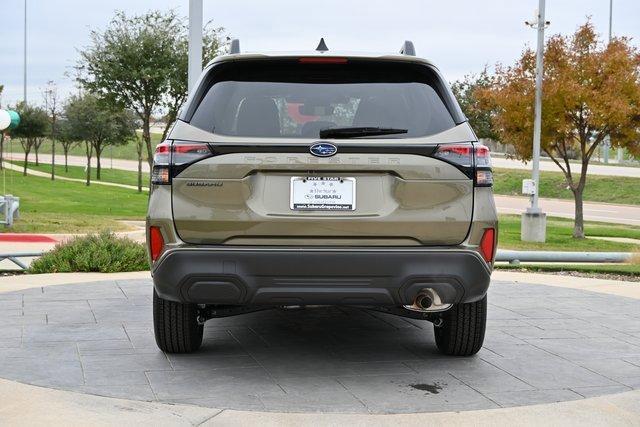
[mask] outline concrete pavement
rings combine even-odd
[[[601,389],[606,395],[598,397],[544,404],[483,410],[464,410],[475,406],[470,405],[455,412],[412,413],[377,415],[363,413],[345,414],[335,408],[327,413],[307,413],[242,411],[207,405],[170,404],[93,396],[85,393],[113,394],[113,387],[103,386],[102,390],[87,388],[81,393],[34,386],[0,379],[0,424],[19,425],[81,424],[86,425],[140,424],[145,425],[343,425],[347,423],[358,426],[373,425],[478,425],[483,426],[508,424],[531,425],[637,425],[640,421],[640,390],[615,394],[624,387],[608,385]],[[134,359],[111,345],[111,350],[100,350],[87,334],[86,324],[58,324],[63,313],[71,312],[69,294],[63,288],[68,285],[40,288],[55,283],[110,281],[87,285],[87,293],[98,284],[91,300],[99,320],[110,312],[135,331],[133,318],[128,319],[124,312],[116,313],[98,302],[118,298],[117,294],[107,295],[109,283],[120,283],[123,290],[130,292],[137,286],[129,280],[139,280],[149,276],[147,272],[105,275],[94,273],[8,277],[0,278],[0,300],[4,309],[15,300],[9,292],[25,291],[26,311],[40,310],[32,304],[40,304],[43,310],[51,311],[50,332],[62,327],[67,335],[83,331],[84,338],[77,349],[92,364],[128,358],[127,369],[136,369],[142,359]],[[558,291],[546,290],[544,294],[553,299],[557,293],[578,303],[609,301],[606,310],[615,307],[617,319],[626,314],[621,306],[633,307],[633,300],[640,299],[640,287],[609,280],[581,279],[579,285],[563,276],[501,272],[495,272],[495,282],[510,282],[508,293],[536,302],[532,293],[537,283],[555,287]],[[531,310],[526,312],[548,337],[540,339],[525,338],[547,351],[546,359],[557,353],[562,358],[548,366],[552,371],[542,371],[527,344],[503,344],[500,351],[515,350],[506,360],[517,360],[518,355],[526,355],[527,362],[520,369],[519,378],[529,381],[540,381],[553,372],[554,381],[585,381],[585,376],[567,376],[568,361],[581,361],[577,337],[560,339],[557,334],[580,325],[575,317],[564,328],[560,318],[537,310],[535,316]],[[28,368],[40,358],[49,369],[41,371],[39,383],[46,380],[47,371],[54,375],[58,363],[67,363],[75,355],[60,348],[61,342],[51,341],[51,335],[34,335],[34,316],[30,315],[23,334],[23,346],[29,346],[29,357],[16,366],[19,348],[4,348],[0,377]],[[589,338],[589,357],[583,361],[588,363],[592,382],[596,372],[626,382],[633,380],[632,370],[640,370],[631,363],[624,369],[610,358],[602,359],[604,352],[624,358],[624,352],[629,356],[630,348],[604,348],[603,342],[619,336],[621,328],[632,334],[638,324],[629,318],[629,323],[612,322],[605,338]],[[475,387],[513,386],[514,379],[491,382],[492,375],[485,377],[476,365],[483,358],[490,357],[493,363],[502,366],[501,357],[488,355],[467,359],[436,358],[429,365],[462,364],[457,375],[466,382],[473,381],[473,375],[479,375]],[[205,367],[197,368],[203,361],[202,356],[185,358],[186,365],[172,365],[178,372],[192,366],[199,370],[200,382],[191,383],[200,390],[203,378],[214,371],[216,379],[227,378],[229,374],[205,359]],[[491,330],[507,327],[512,335],[522,336],[524,324],[518,327],[516,319],[508,320],[505,312],[495,309]],[[86,381],[113,381],[120,377],[112,370],[107,377],[96,377],[95,366],[86,366],[84,373]],[[0,331],[0,339],[9,342],[12,328],[4,321],[5,328]],[[222,361],[231,348],[223,345],[218,353],[209,355]],[[305,388],[300,394],[312,394],[327,385],[321,382],[313,388]],[[447,395],[443,402],[469,399],[463,394]],[[588,396],[598,387],[589,386],[580,388],[582,394]],[[526,308],[518,303],[512,309],[520,316]],[[585,319],[594,320],[598,314],[591,311],[584,313]],[[63,377],[67,385],[73,376],[68,369]],[[507,337],[495,341],[496,336],[487,343],[493,347]],[[136,376],[131,370],[125,375],[130,383]],[[284,368],[292,370],[296,362],[293,358]],[[318,365],[308,373],[313,377],[319,374]],[[426,393],[424,399],[439,400],[438,396]],[[624,296],[627,300],[607,296],[613,293]],[[254,389],[265,387],[256,378]],[[573,294],[578,285],[581,289],[578,299]],[[600,292],[601,298],[583,290]],[[96,354],[105,352],[110,354],[100,359]],[[43,298],[48,294],[54,298],[50,302]],[[562,309],[569,309],[570,304],[562,303]],[[239,356],[230,355],[226,358],[238,360]],[[335,393],[330,399],[343,399]],[[141,300],[137,297],[132,302],[137,305]],[[386,344],[377,350],[386,352]],[[39,375],[32,368],[29,375]],[[597,330],[581,329],[592,334]],[[557,346],[560,341],[570,346]],[[392,387],[385,391],[392,396]],[[396,372],[391,378],[401,378]],[[518,366],[510,362],[505,366]],[[376,369],[389,369],[381,365]],[[559,395],[556,399],[567,399]]]

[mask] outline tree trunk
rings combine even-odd
[[[573,238],[583,239],[585,238],[584,227],[583,204],[583,194],[584,186],[579,184],[574,191],[575,211]]]
[[[65,172],[69,173],[68,172],[68,153],[69,147],[65,145],[63,145],[63,149],[65,161]]]
[[[37,143],[34,147],[35,151],[35,166],[39,166],[39,146]]]
[[[90,186],[91,174],[91,168],[92,146],[89,142],[85,142],[86,157],[87,161],[86,170],[86,186]]]
[[[23,176],[27,176],[27,168],[29,151],[27,150],[23,150],[25,151],[24,154],[25,155],[23,169]]]
[[[150,169],[152,166],[152,162],[153,160],[151,144],[150,127],[150,113],[144,115],[143,122],[143,139],[146,145],[147,153],[147,159]]]
[[[55,140],[52,139],[52,153],[51,172],[51,180],[55,180]]]
[[[99,182],[101,179],[101,159],[102,149],[99,150],[97,146],[95,150],[96,156],[96,178]]]
[[[142,149],[143,149],[142,145],[142,141],[138,138],[136,138],[137,149],[138,159],[138,192],[141,193],[142,191]]]

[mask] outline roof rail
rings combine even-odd
[[[241,53],[240,48],[240,43],[239,39],[232,39],[230,43],[230,48],[229,53],[232,54],[237,54]]]
[[[400,51],[400,54],[412,56],[416,56],[415,48],[413,42],[408,40],[406,40],[403,45]]]

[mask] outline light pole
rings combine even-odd
[[[189,30],[188,53],[188,90],[191,92],[202,70],[202,56],[203,34],[203,0],[189,0]]]
[[[612,33],[613,11],[613,0],[610,0],[609,5],[609,23],[608,40],[609,45],[612,39]],[[624,151],[622,147],[617,147],[617,163],[620,164],[623,162],[623,157]],[[605,164],[608,160],[608,153],[610,145],[610,138],[608,134],[605,141],[606,146],[605,150]]]
[[[545,19],[545,0],[539,0],[539,6],[536,21],[530,25],[537,29],[536,77],[535,88],[535,107],[533,141],[532,176],[532,180],[534,184],[531,193],[531,205],[522,215],[521,240],[526,241],[544,242],[546,239],[546,216],[541,210],[538,205],[539,190],[539,169],[541,137],[542,90],[543,76],[544,32],[545,27],[548,23]]]
[[[24,0],[24,48],[23,55],[24,53],[23,83],[23,99],[25,106],[27,103],[27,0]]]

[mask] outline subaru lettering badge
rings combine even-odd
[[[335,155],[337,152],[337,147],[331,143],[325,142],[318,142],[311,145],[310,150],[311,154],[318,157],[329,157]]]

